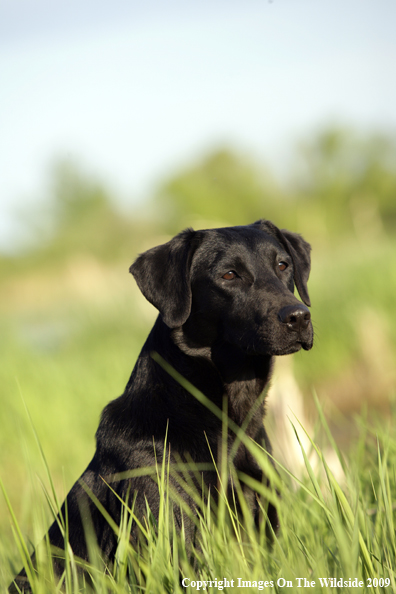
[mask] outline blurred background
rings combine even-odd
[[[0,475],[25,534],[29,532],[33,491],[44,501],[40,483],[45,474],[36,437],[40,443],[61,498],[87,465],[94,451],[94,435],[104,404],[121,394],[156,313],[139,292],[127,269],[139,252],[163,242],[182,229],[245,224],[263,217],[303,235],[312,245],[311,299],[316,341],[313,350],[282,359],[269,407],[276,423],[277,407],[287,391],[282,416],[288,415],[288,406],[314,427],[313,389],[318,393],[341,447],[347,447],[353,433],[353,416],[364,408],[368,415],[388,415],[396,383],[396,66],[396,4],[391,0],[333,0],[324,4],[309,0],[194,0],[98,1],[0,0],[0,324],[1,338]],[[11,528],[4,500],[0,497],[0,559]]]

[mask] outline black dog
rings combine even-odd
[[[223,423],[167,373],[151,356],[154,351],[221,409],[226,396],[230,421],[240,427],[270,379],[273,357],[312,348],[313,338],[307,284],[310,268],[310,246],[298,235],[278,228],[269,221],[262,220],[250,225],[197,231],[185,230],[170,241],[140,255],[130,269],[142,293],[161,312],[142,350],[123,395],[109,404],[104,410],[96,436],[97,448],[93,460],[66,498],[70,544],[76,557],[88,560],[84,529],[88,520],[94,528],[98,544],[105,559],[112,561],[118,539],[98,508],[98,501],[118,525],[121,515],[121,504],[114,491],[123,499],[135,499],[134,513],[143,518],[147,512],[146,500],[154,516],[158,513],[159,499],[158,486],[149,475],[129,478],[126,472],[143,467],[151,467],[165,455],[165,441],[173,459],[210,464],[217,457]],[[247,447],[241,443],[233,461],[235,469],[258,480],[265,480],[258,464]],[[270,451],[270,445],[263,426],[264,406],[261,402],[246,425],[246,434]],[[62,550],[65,542],[56,520],[49,531],[49,541]],[[216,472],[202,471],[204,485],[215,494],[217,483]],[[259,516],[258,498],[254,494],[247,500],[257,521]],[[278,522],[275,507],[268,506],[268,520],[276,531]],[[29,589],[23,571],[16,579],[19,587]],[[174,506],[176,523],[182,521],[180,507]],[[193,525],[186,524],[187,538],[193,539]],[[63,564],[55,562],[55,572],[61,574]],[[292,294],[296,286],[304,305]],[[235,436],[230,434],[230,445]],[[111,490],[105,481],[111,481]]]

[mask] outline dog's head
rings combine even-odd
[[[272,355],[290,354],[302,348],[309,350],[313,343],[313,332],[309,308],[310,302],[307,286],[310,269],[310,246],[300,235],[277,228],[271,221],[261,220],[252,225],[195,231],[187,229],[165,244],[155,247],[140,255],[130,269],[142,293],[159,311],[165,324],[171,328],[183,327],[184,335],[196,346],[210,346],[217,340],[228,342],[247,352]],[[294,296],[295,285],[303,303]]]

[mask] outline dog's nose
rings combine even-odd
[[[299,332],[307,329],[311,319],[311,315],[310,312],[306,306],[302,304],[295,305],[291,305],[284,307],[279,311],[278,316],[281,322],[287,325],[289,330],[295,332]]]

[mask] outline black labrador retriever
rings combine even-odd
[[[310,246],[298,234],[278,229],[271,221],[261,220],[251,225],[194,231],[188,228],[166,244],[155,247],[140,255],[130,269],[142,293],[160,312],[134,368],[123,395],[106,405],[96,434],[97,446],[95,455],[79,481],[73,486],[66,499],[70,544],[75,556],[88,560],[85,530],[87,521],[93,526],[99,546],[105,559],[112,561],[117,545],[117,537],[99,508],[103,506],[117,525],[121,516],[121,499],[134,499],[134,513],[143,518],[147,515],[146,500],[154,516],[158,514],[159,500],[158,486],[151,475],[128,477],[128,472],[160,463],[166,451],[170,450],[172,460],[208,463],[217,458],[223,422],[179,384],[151,355],[155,351],[174,369],[221,409],[226,397],[230,422],[241,427],[269,381],[275,355],[284,355],[313,347],[313,337],[307,284],[310,268]],[[241,443],[233,461],[235,469],[257,480],[265,480],[262,471],[250,451]],[[270,452],[270,445],[263,425],[264,405],[261,401],[245,427],[246,434]],[[49,531],[49,541],[55,548],[64,549],[64,540],[59,522],[55,521]],[[217,485],[217,475],[212,469],[202,472],[203,483],[214,495]],[[258,522],[260,504],[254,492],[247,501]],[[268,506],[268,520],[276,531],[278,521],[275,506]],[[21,589],[29,590],[26,574],[22,572],[15,580]],[[174,506],[175,523],[184,523],[179,506]],[[186,538],[192,540],[194,526],[186,523]],[[62,574],[62,562],[54,561],[55,573]],[[304,304],[293,295],[295,285]],[[181,497],[193,505],[185,492]],[[229,442],[236,438],[230,431]],[[61,513],[66,514],[65,503]]]

